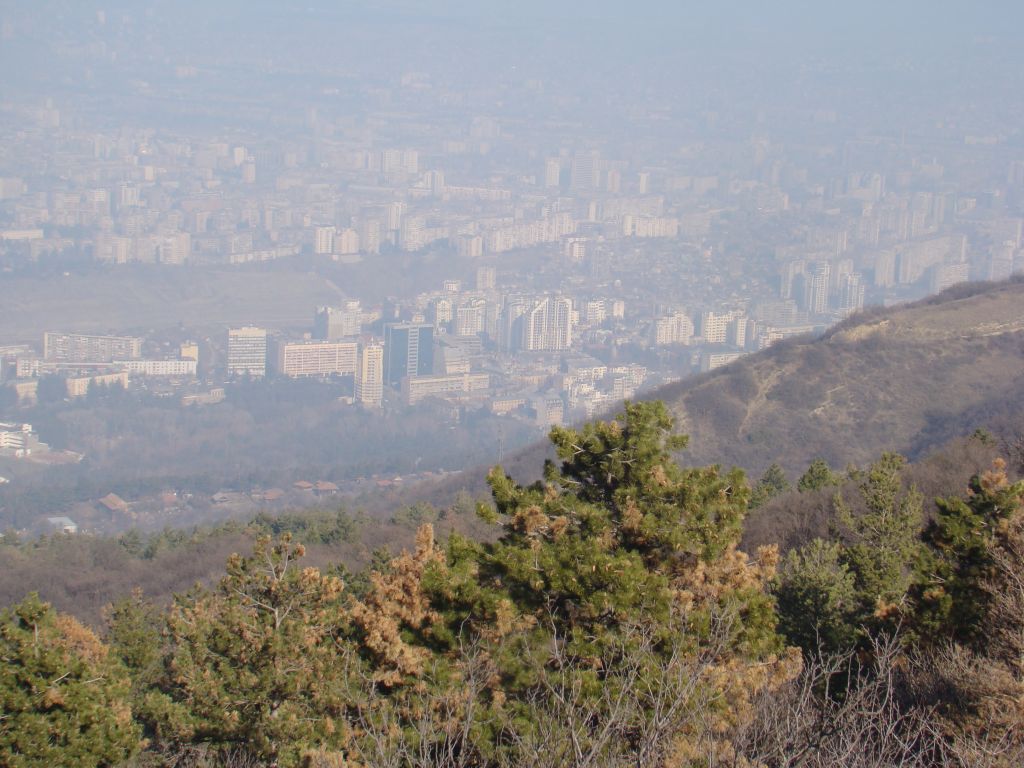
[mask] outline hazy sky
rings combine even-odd
[[[221,73],[220,87],[247,93],[265,72],[334,74],[388,82],[407,71],[424,71],[455,88],[534,78],[571,93],[599,93],[603,87],[666,90],[699,86],[730,92],[739,85],[762,95],[799,91],[806,81],[817,94],[833,92],[835,102],[857,93],[892,93],[896,102],[919,92],[926,101],[963,101],[966,95],[985,92],[992,100],[1016,99],[1024,77],[1024,48],[1017,39],[1024,26],[1024,2],[1013,0],[973,3],[931,0],[833,2],[724,0],[697,3],[660,0],[557,2],[546,0],[377,0],[373,2],[339,2],[335,0],[35,0],[31,3],[0,0],[3,34],[0,40],[0,98],[74,97],[77,93],[130,87],[134,81],[162,82],[182,63]],[[105,25],[98,22],[99,9],[105,10]]]

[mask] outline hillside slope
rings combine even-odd
[[[813,458],[822,457],[835,467],[866,463],[886,449],[916,458],[953,438],[983,427],[1006,437],[1022,432],[1024,421],[1024,281],[964,286],[915,304],[871,312],[841,324],[819,339],[786,342],[715,372],[672,385],[651,395],[668,402],[680,429],[692,438],[682,458],[688,464],[736,464],[756,475],[774,461],[791,473],[802,472]]]
[[[803,472],[814,458],[824,458],[835,468],[869,463],[885,450],[897,451],[915,460],[981,427],[1008,441],[1024,436],[1024,277],[1006,282],[962,285],[920,302],[886,309],[876,308],[842,322],[820,338],[788,340],[715,371],[660,388],[643,398],[664,400],[677,420],[677,429],[690,436],[689,447],[678,457],[682,464],[737,466],[747,469],[753,483],[770,463],[779,463],[793,479]],[[551,453],[545,440],[515,454],[504,461],[505,469],[521,481],[538,477],[537,469]],[[473,493],[482,491],[482,484],[473,482],[482,472],[466,471],[461,479]],[[437,501],[452,496],[452,484],[431,491]]]

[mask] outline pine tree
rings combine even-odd
[[[775,589],[780,619],[779,628],[788,641],[812,654],[822,651],[832,653],[845,651],[854,645],[857,639],[859,617],[855,578],[843,560],[843,547],[838,543],[816,539],[798,550],[791,551],[784,560],[778,574]]]
[[[305,550],[285,534],[276,542],[260,536],[250,557],[231,555],[226,576],[214,592],[199,589],[178,597],[167,618],[169,648],[159,692],[147,697],[147,714],[157,743],[204,743],[219,748],[243,747],[251,755],[285,766],[298,765],[307,749],[341,747],[347,735],[346,720],[354,701],[353,684],[358,677],[348,666],[353,657],[342,633],[348,624],[341,600],[343,586],[339,579],[297,565]]]
[[[915,566],[922,553],[920,534],[923,524],[922,497],[914,487],[903,489],[903,473],[907,459],[895,453],[885,453],[865,471],[855,471],[850,474],[858,489],[857,510],[837,494],[835,501],[838,526],[837,534],[847,542],[840,558],[853,575],[860,609],[859,624],[866,627],[894,627],[908,611],[908,595],[913,579]]]
[[[785,668],[773,602],[764,587],[774,573],[775,550],[762,551],[754,562],[736,548],[750,492],[741,471],[722,472],[716,467],[684,469],[675,464],[670,453],[685,445],[685,438],[672,434],[672,420],[661,403],[636,403],[611,421],[589,424],[579,430],[555,427],[551,435],[560,463],[548,462],[544,481],[524,488],[496,467],[489,476],[495,507],[484,515],[502,527],[494,543],[475,543],[453,536],[444,559],[425,566],[422,582],[438,614],[430,626],[418,632],[425,642],[454,650],[473,638],[484,641],[495,667],[489,722],[496,729],[480,738],[493,741],[509,729],[525,735],[541,727],[535,709],[571,692],[576,708],[597,724],[613,719],[613,703],[641,679],[646,694],[632,693],[637,717],[673,685],[668,668],[700,658],[705,644],[716,649],[717,684],[708,679],[702,685],[731,687],[737,698],[719,696],[718,701],[743,701],[745,686],[767,685],[769,670]],[[736,708],[725,704],[713,714],[727,722],[738,716]],[[758,663],[763,674],[746,675]]]
[[[1005,460],[997,459],[992,469],[972,478],[965,496],[937,500],[937,514],[925,530],[922,538],[928,549],[919,564],[915,591],[918,624],[922,635],[937,639],[950,639],[970,643],[985,640],[985,620],[993,595],[986,585],[996,575],[994,551],[1001,528],[1019,512],[1024,504],[1024,481],[1012,484],[1008,481]]]
[[[797,488],[801,493],[819,490],[823,488],[840,486],[841,480],[840,476],[833,472],[825,460],[821,458],[816,458],[811,463],[806,471],[798,480]]]
[[[33,594],[17,605],[0,613],[0,764],[14,768],[61,766],[110,766],[121,762],[136,750],[140,739],[128,705],[129,680],[126,672],[93,632],[72,618],[55,612]]]
[[[772,499],[788,491],[791,487],[783,469],[778,464],[773,463],[766,470],[754,488],[751,495],[750,508],[754,509],[763,505]]]

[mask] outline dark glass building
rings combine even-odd
[[[433,371],[433,325],[425,323],[393,323],[385,325],[384,371],[384,382],[391,386],[399,386],[403,378],[430,375]]]

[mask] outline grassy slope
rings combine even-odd
[[[1003,433],[1018,430],[1024,410],[1024,282],[987,286],[974,295],[959,297],[971,289],[950,292],[930,301],[874,314],[840,326],[819,340],[792,342],[743,360],[728,368],[669,387],[653,395],[667,401],[691,443],[682,460],[695,464],[736,464],[758,475],[773,460],[792,473],[801,472],[814,457],[824,457],[834,466],[866,463],[885,450],[896,450],[914,458],[982,425]]]

